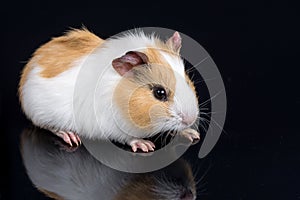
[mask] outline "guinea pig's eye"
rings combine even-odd
[[[165,89],[161,86],[155,86],[153,87],[152,88],[153,94],[155,98],[161,101],[167,101],[167,93]]]

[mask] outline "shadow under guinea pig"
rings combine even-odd
[[[42,192],[48,196],[58,200],[80,200],[84,199],[91,200],[101,199],[108,200],[167,200],[191,200],[196,199],[196,191],[194,177],[190,166],[185,160],[181,159],[162,169],[153,172],[136,174],[121,172],[110,168],[104,165],[93,157],[86,149],[83,145],[75,149],[71,149],[63,144],[60,139],[45,130],[34,127],[23,131],[21,139],[21,149],[23,161],[29,177],[34,185]]]

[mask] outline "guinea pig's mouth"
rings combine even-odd
[[[174,131],[182,131],[184,129],[189,127],[187,123],[183,122],[181,118],[177,117],[173,117],[175,118],[172,118],[166,121],[165,125],[163,129],[165,130]]]
[[[181,131],[185,129],[189,128],[195,124],[197,120],[197,116],[199,115],[192,116],[180,114],[176,115],[175,115],[165,123],[169,124],[166,126],[170,127],[168,128],[174,131]]]

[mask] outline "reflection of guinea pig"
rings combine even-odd
[[[192,82],[185,73],[184,65],[179,53],[181,45],[181,37],[177,31],[165,42],[154,36],[147,36],[143,32],[127,33],[121,36],[103,40],[85,29],[81,30],[72,30],[65,35],[53,39],[36,50],[33,56],[23,70],[19,87],[21,105],[27,117],[37,126],[50,130],[71,145],[80,143],[80,136],[93,139],[109,139],[130,145],[135,152],[138,148],[144,151],[154,150],[154,144],[141,138],[150,137],[160,132],[179,132],[191,140],[199,138],[199,133],[190,128],[195,122],[199,113],[198,104],[194,86]],[[97,81],[93,84],[94,79],[100,81],[97,86]],[[83,81],[77,81],[84,76]]]
[[[151,173],[133,174],[121,172],[110,168],[102,164],[92,156],[88,152],[82,145],[71,153],[62,149],[63,147],[68,148],[72,148],[66,145],[61,147],[60,139],[50,134],[45,130],[36,128],[25,130],[22,134],[21,149],[23,161],[29,177],[34,185],[42,192],[55,199],[81,200],[84,199],[92,200],[96,199],[111,200],[155,200],[159,199],[164,200],[192,200],[196,198],[196,192],[194,178],[190,166],[186,161],[179,159],[172,164],[165,168]]]

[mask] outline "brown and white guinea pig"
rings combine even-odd
[[[73,30],[62,36],[54,38],[36,50],[32,57],[23,70],[19,86],[19,94],[22,107],[27,117],[37,126],[50,130],[71,145],[81,143],[80,137],[85,137],[91,139],[108,139],[127,144],[131,146],[133,151],[140,149],[146,152],[154,150],[154,144],[150,141],[141,139],[153,136],[158,133],[168,131],[182,134],[191,140],[199,138],[199,133],[191,127],[197,119],[199,113],[197,96],[192,82],[185,73],[184,63],[179,54],[181,46],[181,37],[177,31],[165,42],[152,35],[148,36],[140,31],[128,32],[120,36],[103,40],[87,30],[81,30]]]
[[[138,173],[126,173],[115,170],[104,165],[96,159],[86,150],[84,146],[77,147],[72,153],[65,151],[71,148],[76,148],[63,143],[56,137],[45,130],[37,128],[31,128],[24,131],[21,138],[21,150],[23,162],[29,177],[35,187],[48,196],[58,200],[83,200],[81,199],[95,200],[99,199],[104,200],[192,200],[196,199],[196,189],[194,177],[190,164],[183,159],[179,159],[170,165],[162,169],[153,172],[137,174]]]

